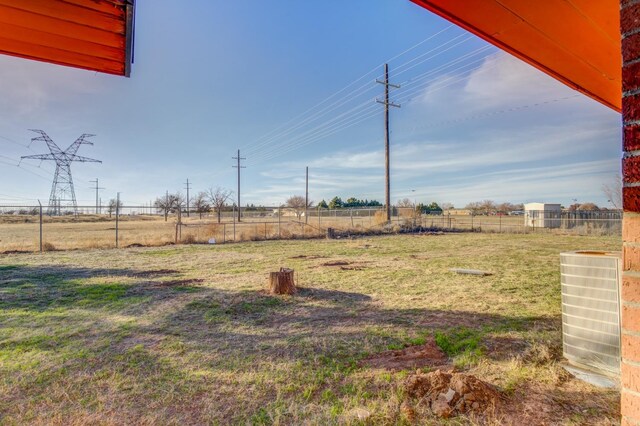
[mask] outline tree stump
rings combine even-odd
[[[269,292],[272,294],[284,294],[293,295],[296,291],[294,279],[294,270],[286,268],[281,268],[279,272],[271,272],[269,278]]]

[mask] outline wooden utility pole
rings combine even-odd
[[[169,199],[168,190],[166,191],[165,204],[165,221],[166,223],[168,219],[169,203]]]
[[[190,183],[188,178],[187,177],[186,184],[186,209],[187,217],[190,217],[190,211],[189,213],[190,205],[190,196],[189,198],[190,192],[189,194],[190,188]]]
[[[119,224],[120,204],[120,192],[117,193],[116,204],[116,209],[115,230],[115,247],[118,248],[119,246]]]
[[[106,189],[104,188],[99,186],[98,178],[96,178],[95,181],[90,181],[90,183],[95,183],[96,199],[96,214],[100,214],[100,207],[99,194],[99,190]]]
[[[387,222],[391,222],[390,182],[390,141],[389,118],[389,106],[400,108],[401,105],[390,102],[389,97],[389,87],[400,88],[400,85],[396,85],[389,83],[389,75],[388,64],[384,64],[384,73],[385,77],[384,81],[376,80],[376,82],[385,86],[385,97],[384,101],[376,100],[377,103],[385,104],[385,195],[386,217]]]
[[[308,210],[309,204],[308,191],[308,187],[309,169],[307,165],[306,170],[306,181],[305,200],[305,223],[308,223]]]
[[[238,149],[237,153],[237,157],[232,157],[232,158],[237,160],[237,165],[232,166],[232,167],[237,168],[237,195],[238,207],[237,216],[238,222],[241,222],[241,206],[240,199],[241,201],[240,182],[240,172],[241,168],[246,168],[245,166],[241,166],[241,160],[247,159],[245,158],[240,156],[240,150]]]

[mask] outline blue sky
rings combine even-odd
[[[94,197],[89,181],[97,177],[105,188],[100,197],[106,201],[120,191],[126,204],[146,203],[165,192],[183,190],[186,178],[193,182],[193,192],[217,186],[235,190],[236,180],[232,158],[239,147],[247,159],[242,178],[242,203],[280,204],[290,196],[304,193],[304,166],[310,166],[310,197],[315,201],[335,195],[384,200],[383,107],[373,101],[384,89],[374,81],[389,58],[391,80],[403,86],[391,94],[403,107],[392,111],[392,202],[405,197],[427,202],[450,202],[457,206],[484,199],[515,202],[543,201],[570,204],[573,199],[608,204],[601,185],[613,183],[620,167],[620,115],[586,97],[405,0],[256,1],[191,0],[187,7],[163,0],[139,0],[136,19],[135,61],[130,79],[0,56],[0,203],[28,203],[49,198],[53,164],[30,162],[15,166],[20,156],[47,152],[36,141],[29,149],[30,127],[45,130],[60,146],[67,146],[83,133],[94,133],[95,146],[83,146],[79,154],[103,160],[103,164],[74,164],[72,169],[79,203],[92,205]]]

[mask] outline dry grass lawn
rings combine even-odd
[[[618,424],[618,391],[594,388],[569,377],[558,364],[561,357],[559,252],[578,249],[620,249],[620,238],[552,235],[452,234],[436,236],[392,236],[349,240],[271,241],[211,246],[198,245],[6,255],[0,256],[0,424],[329,424],[440,424],[424,405],[410,400],[418,419],[408,418],[402,404],[407,398],[402,384],[410,371],[389,371],[360,366],[359,361],[372,353],[420,343],[435,335],[455,366],[497,386],[507,397],[508,406],[519,417],[488,419],[494,424]],[[292,297],[272,297],[261,292],[269,273],[284,265],[296,270],[300,293]],[[452,267],[485,269],[495,273],[486,277],[457,275],[448,271]],[[479,420],[465,417],[441,422],[448,424],[470,424]]]

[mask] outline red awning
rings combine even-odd
[[[617,111],[621,110],[621,56],[618,0],[549,0],[539,1],[517,0],[411,0],[534,66],[569,86],[593,98]]]
[[[0,53],[112,74],[129,76],[132,59],[134,0],[0,0]]]

